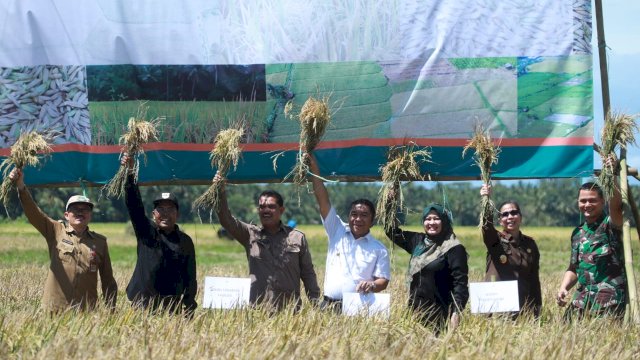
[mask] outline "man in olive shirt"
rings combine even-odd
[[[285,210],[283,199],[281,195],[274,191],[264,191],[258,198],[258,212],[261,225],[248,224],[234,218],[229,211],[225,192],[223,188],[217,213],[221,225],[239,242],[244,246],[248,259],[251,282],[250,295],[251,304],[264,303],[277,309],[281,309],[288,303],[295,303],[296,309],[300,304],[300,279],[304,284],[307,297],[315,303],[320,296],[320,292],[307,241],[303,233],[281,223],[281,217]],[[222,181],[221,175],[216,175],[215,181]]]
[[[97,301],[97,274],[100,273],[103,296],[107,307],[115,307],[117,295],[117,284],[114,278],[107,244],[106,237],[89,230],[88,225],[92,217],[93,204],[87,197],[79,195],[72,196],[67,203],[64,214],[67,225],[52,219],[43,212],[34,201],[24,182],[23,170],[15,168],[9,175],[10,180],[16,185],[19,198],[25,214],[30,223],[44,236],[48,246],[50,261],[49,271],[45,284],[42,303],[43,308],[53,311],[61,311],[71,307],[78,307],[84,310],[93,308]]]

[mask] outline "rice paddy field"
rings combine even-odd
[[[48,264],[48,256],[44,239],[28,224],[16,221],[0,224],[0,359],[118,358],[181,359],[222,358],[226,359],[335,358],[345,359],[396,358],[447,359],[554,359],[603,358],[631,359],[640,357],[640,330],[636,324],[625,324],[605,319],[589,320],[568,324],[562,321],[563,310],[555,305],[554,296],[568,261],[570,228],[523,228],[525,233],[535,238],[541,251],[541,276],[543,291],[543,313],[538,321],[523,317],[516,321],[470,314],[468,305],[463,313],[461,325],[456,331],[437,336],[414,320],[406,310],[407,290],[404,279],[409,256],[402,249],[391,247],[378,226],[373,232],[389,246],[392,254],[392,280],[387,292],[391,294],[392,307],[389,319],[349,317],[319,311],[306,302],[298,314],[287,311],[272,315],[260,309],[225,311],[198,308],[192,320],[165,314],[152,314],[131,307],[124,292],[136,260],[135,238],[130,224],[92,224],[92,229],[108,236],[112,261],[119,288],[117,309],[112,313],[102,307],[87,313],[71,311],[53,316],[40,309],[40,301]],[[223,276],[246,277],[248,273],[244,250],[235,241],[216,237],[218,227],[207,224],[184,224],[182,229],[192,236],[196,245],[199,290],[197,302],[202,303],[204,276]],[[470,281],[480,281],[484,272],[485,252],[478,229],[474,227],[457,227],[456,232],[469,252]],[[299,227],[307,234],[320,285],[324,277],[326,239],[322,227],[316,225]],[[639,242],[634,232],[633,247],[637,253]]]
[[[159,138],[159,142],[193,143],[204,144],[212,142],[219,131],[227,128],[241,118],[245,119],[251,132],[247,134],[247,143],[260,142],[266,131],[263,120],[266,116],[266,109],[263,102],[239,101],[220,102],[208,101],[148,101],[144,103],[149,107],[147,114],[149,120],[159,117],[163,117]],[[126,129],[128,119],[137,112],[140,105],[139,101],[104,101],[88,103],[92,121],[92,145],[110,145],[117,144],[120,136]]]

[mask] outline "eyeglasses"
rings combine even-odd
[[[501,213],[500,214],[502,218],[508,217],[510,215],[515,216],[520,215],[520,211],[516,209],[510,211],[506,211]]]

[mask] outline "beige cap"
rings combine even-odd
[[[88,204],[93,210],[94,205],[90,200],[88,197],[81,195],[72,195],[67,202],[66,207],[66,211],[68,211],[70,205],[77,203],[83,203]]]

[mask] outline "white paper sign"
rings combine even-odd
[[[251,278],[210,277],[205,277],[204,291],[203,308],[233,309],[245,306],[249,304]]]
[[[498,281],[496,282],[486,282],[470,283],[470,300],[472,313],[487,313],[520,311],[519,303],[518,286],[517,281]]]
[[[353,316],[359,315],[370,316],[381,316],[385,318],[388,318],[390,314],[390,294],[370,293],[364,294],[353,292],[343,293],[342,312],[344,315]]]

